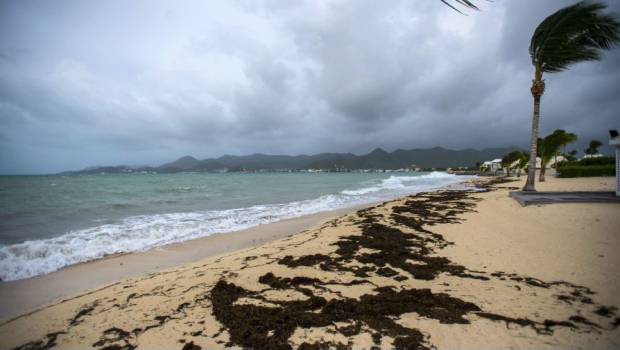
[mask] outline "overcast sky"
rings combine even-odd
[[[536,25],[553,11],[576,1],[479,1],[482,12],[467,10],[463,16],[437,1],[402,0],[308,1],[16,1],[0,1],[0,173],[46,173],[97,165],[156,165],[187,155],[203,158],[228,154],[289,154],[329,152],[365,153],[378,146],[384,149],[442,147],[457,149],[529,145],[532,100],[529,90],[533,73],[528,53],[529,40]],[[547,89],[542,100],[541,133],[546,134],[559,127],[578,134],[580,142],[572,147],[581,150],[591,137],[607,143],[607,129],[620,127],[620,50],[614,48],[599,62],[582,63],[563,73],[546,75]],[[611,2],[611,9],[620,13],[620,1]]]

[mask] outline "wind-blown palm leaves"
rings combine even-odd
[[[598,153],[598,149],[601,145],[602,147],[602,142],[598,140],[591,140],[588,147],[584,151],[585,154],[590,155],[594,155]]]
[[[527,153],[520,150],[516,150],[511,152],[502,158],[501,162],[502,168],[506,169],[506,176],[511,176],[511,170],[515,169],[517,171],[517,175],[519,178],[521,174],[521,170],[525,168],[528,162],[529,158]]]
[[[619,41],[619,24],[613,16],[600,12],[606,8],[605,4],[597,3],[580,2],[576,4],[562,9],[545,19],[536,29],[531,39],[529,50],[533,65],[543,72],[553,73],[565,70],[572,64],[584,61],[599,60],[601,56],[601,49],[609,49]]]
[[[454,2],[459,4],[465,7],[473,9],[478,10],[478,8],[473,2],[466,0],[454,0]],[[463,14],[464,13],[450,3],[450,0],[440,0],[440,1],[454,10],[458,12]]]
[[[563,154],[564,158],[568,161],[573,161],[577,160],[577,151],[575,150],[571,150],[570,152],[566,153]]]
[[[572,64],[584,61],[599,60],[601,56],[601,51],[606,50],[620,42],[620,23],[614,16],[601,12],[606,8],[606,4],[583,1],[559,10],[541,22],[532,36],[529,50],[535,73],[532,83],[531,92],[534,99],[534,108],[532,122],[530,164],[524,191],[535,191],[535,173],[540,109],[540,101],[545,89],[545,83],[542,77],[544,73],[556,73],[567,69]]]
[[[522,155],[523,152],[519,150],[516,150],[511,152],[502,158],[501,163],[502,167],[507,170],[506,175],[506,176],[510,176],[511,173],[510,173],[513,168],[517,168],[518,170],[518,163],[514,163],[521,159]]]
[[[553,157],[556,157],[561,147],[577,140],[577,136],[572,133],[568,133],[561,129],[557,129],[551,134],[542,139],[539,139],[537,151],[538,155],[541,159],[541,169],[539,175],[539,182],[545,182],[545,174],[546,166]],[[557,167],[557,157],[555,163]]]

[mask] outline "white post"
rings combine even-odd
[[[616,150],[615,154],[616,158],[616,196],[620,196],[620,145],[616,145]]]
[[[610,130],[610,138],[609,145],[615,147],[615,154],[616,184],[616,196],[620,198],[620,137],[616,130]]]

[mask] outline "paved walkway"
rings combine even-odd
[[[535,204],[568,203],[620,203],[620,197],[616,196],[614,192],[532,192],[515,191],[510,192],[510,196],[519,202],[523,206]]]

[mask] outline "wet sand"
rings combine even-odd
[[[38,349],[54,345],[62,348],[91,347],[161,348],[288,347],[314,348],[328,346],[423,348],[619,348],[620,342],[618,307],[620,303],[620,206],[616,204],[555,204],[522,208],[508,196],[509,189],[522,185],[524,178],[509,182],[480,179],[476,190],[428,192],[377,205],[332,219],[301,233],[261,245],[144,275],[129,278],[62,302],[56,302],[27,315],[0,324],[0,349],[23,345]],[[612,190],[614,178],[552,179],[538,187],[542,190]]]

